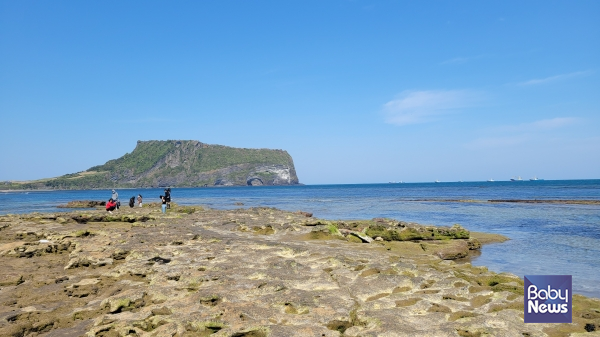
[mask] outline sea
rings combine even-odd
[[[172,188],[172,201],[182,205],[200,205],[216,209],[228,209],[258,207],[273,207],[285,210],[311,212],[317,218],[347,220],[381,217],[440,226],[459,224],[472,231],[496,233],[509,237],[510,241],[485,245],[480,255],[471,260],[472,265],[485,266],[496,272],[508,272],[523,277],[527,275],[573,275],[573,292],[600,299],[600,205],[499,203],[486,202],[496,199],[539,199],[600,200],[600,180],[539,180],[535,181],[407,183],[321,185],[230,187],[198,188]],[[111,195],[111,190],[79,190],[75,191],[38,191],[0,192],[0,214],[19,213],[72,211],[55,207],[73,200],[107,200]],[[130,197],[142,194],[145,202],[159,201],[164,189],[118,189],[122,206],[126,207]],[[448,200],[469,200],[473,202],[457,202]]]

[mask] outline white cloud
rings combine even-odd
[[[534,79],[527,81],[519,83],[517,84],[520,85],[525,86],[543,84],[547,83],[566,79],[576,77],[580,77],[587,76],[591,75],[594,72],[590,70],[585,70],[587,71],[582,71],[574,72],[566,74],[562,74],[548,77],[540,79]]]
[[[404,125],[431,122],[439,119],[443,115],[456,112],[460,109],[472,106],[481,99],[480,95],[474,92],[466,90],[438,90],[436,91],[405,91],[398,95],[395,99],[384,104],[383,109],[387,123],[398,125]]]
[[[492,128],[483,131],[489,136],[478,138],[464,145],[468,148],[473,149],[498,148],[515,146],[536,139],[546,139],[548,134],[543,131],[555,130],[577,122],[580,119],[571,117],[557,117],[559,118],[545,119],[532,122],[513,125],[506,125]]]
[[[134,119],[126,119],[120,120],[121,123],[140,124],[164,123],[178,122],[181,120],[175,119],[156,117],[146,117],[148,118]]]
[[[544,130],[553,129],[565,126],[573,123],[578,120],[576,119],[578,118],[567,117],[565,118],[559,118],[547,119],[536,121],[530,124],[529,126],[536,129],[540,130]]]
[[[460,64],[465,63],[471,58],[465,57],[457,57],[441,62],[440,64],[444,65],[445,64]]]
[[[469,149],[481,149],[492,148],[507,147],[517,145],[525,142],[529,138],[525,135],[519,135],[515,136],[511,136],[489,137],[485,137],[476,139],[465,146]]]
[[[546,119],[540,120],[529,123],[525,123],[514,125],[509,125],[497,127],[495,131],[506,132],[531,132],[549,130],[555,129],[569,125],[574,123],[579,119],[571,117],[556,117],[558,118]]]
[[[462,64],[472,60],[479,59],[485,56],[486,55],[475,55],[477,56],[463,57],[457,57],[450,59],[444,61],[440,63],[440,65],[453,64]]]

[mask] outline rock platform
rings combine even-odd
[[[465,262],[470,252],[475,252],[482,244],[499,238],[471,233],[460,226],[445,228],[407,223],[386,219],[362,221],[330,221],[312,218],[310,213],[257,208],[224,211],[174,205],[164,216],[158,208],[123,208],[111,215],[102,210],[49,214],[6,215],[0,217],[0,336],[399,336],[597,336],[600,329],[600,300],[574,295],[574,324],[523,324],[523,280],[512,274],[498,274]]]

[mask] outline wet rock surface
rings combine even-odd
[[[0,336],[565,336],[573,333],[594,334],[600,324],[600,301],[574,295],[574,324],[523,324],[523,281],[515,275],[493,273],[484,268],[448,260],[463,258],[482,246],[476,236],[461,227],[446,228],[404,223],[387,219],[363,221],[328,221],[309,217],[301,212],[295,213],[266,208],[257,208],[223,211],[174,206],[163,216],[158,208],[123,209],[110,216],[100,210],[55,214],[8,215],[0,217]],[[493,241],[488,234],[482,242]]]
[[[77,200],[75,201],[71,201],[66,204],[56,206],[59,208],[93,208],[95,207],[106,206],[106,201],[83,200],[82,200]]]

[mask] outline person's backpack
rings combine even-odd
[[[135,198],[134,196],[130,198],[129,201],[129,205],[132,209],[134,206],[135,202]]]

